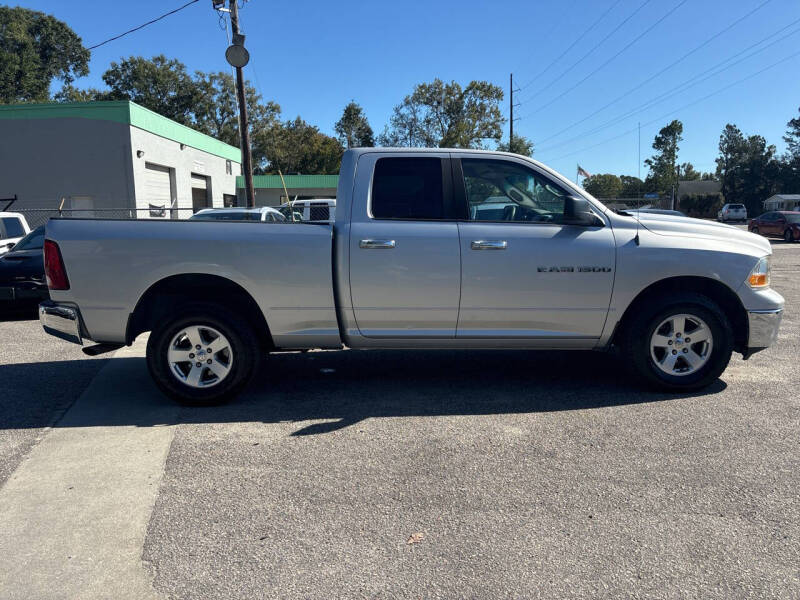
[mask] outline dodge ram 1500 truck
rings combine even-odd
[[[612,211],[565,178],[532,159],[498,152],[369,148],[348,150],[342,160],[334,224],[130,220],[52,219],[46,226],[45,262],[51,300],[40,305],[40,319],[46,331],[79,344],[91,339],[99,344],[85,350],[95,352],[121,347],[148,330],[147,365],[160,390],[182,403],[209,404],[229,399],[242,389],[268,351],[321,348],[437,348],[618,349],[622,357],[645,381],[677,391],[707,386],[725,370],[734,349],[746,358],[776,340],[784,299],[769,287],[770,243],[763,238],[727,225],[676,216]]]

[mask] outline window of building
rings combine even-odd
[[[227,208],[234,207],[237,205],[236,200],[237,200],[236,195],[230,194],[223,194],[223,206]]]
[[[232,175],[232,161],[230,160],[226,160],[226,174],[231,175]]]
[[[371,214],[374,219],[413,219],[417,220],[440,219],[444,218],[444,200],[441,158],[413,157],[381,158],[376,163],[373,180],[371,200]]]

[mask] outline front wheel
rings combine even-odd
[[[757,235],[759,235],[759,231],[758,227],[753,227],[751,230],[751,232]]]
[[[784,233],[784,239],[787,243],[791,243],[793,240],[793,234],[791,229],[786,229]]]
[[[152,377],[161,391],[181,404],[193,406],[208,406],[222,403],[233,398],[246,386],[253,374],[260,354],[258,342],[250,327],[241,317],[221,306],[212,304],[198,304],[181,307],[171,318],[166,319],[150,335],[147,346],[147,364]]]
[[[690,293],[680,293],[666,296],[639,311],[625,328],[623,335],[623,355],[630,363],[635,373],[652,385],[664,389],[679,391],[688,391],[702,388],[710,384],[720,376],[727,366],[733,350],[733,332],[729,321],[718,305],[706,296]]]

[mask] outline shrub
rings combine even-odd
[[[715,218],[724,203],[724,199],[721,193],[715,193],[713,194],[701,194],[683,195],[680,199],[678,208],[691,217],[704,218]]]

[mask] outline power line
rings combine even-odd
[[[685,4],[688,0],[682,0],[654,23],[602,64],[589,73],[583,78],[572,86],[557,96],[521,118],[526,118],[531,116],[550,106],[557,101],[582,84],[595,74],[614,60],[667,18],[676,12],[679,8]]]
[[[733,87],[751,79],[771,69],[800,55],[800,50],[760,70],[712,92],[701,98],[673,110],[642,124],[645,126],[658,122],[680,111],[700,103]],[[630,134],[637,130],[638,126],[592,145],[563,155],[549,161],[554,162],[573,155],[579,153],[587,151]]]
[[[134,28],[89,47],[88,50],[92,50],[113,41],[144,28],[182,10],[187,7],[199,1],[200,0],[191,0],[185,4],[154,19]]]
[[[800,28],[776,39],[771,43],[749,54],[738,60],[734,60],[778,34],[799,23],[800,19],[796,20],[777,31],[696,75],[676,86],[673,90],[666,94],[656,96],[625,113],[609,120],[604,123],[561,142],[549,146],[550,150],[597,133],[622,121],[638,113],[648,109],[713,77],[766,50],[778,43],[800,32]]]
[[[566,25],[566,20],[562,19],[558,26],[548,28],[547,34],[543,39],[537,40],[542,47],[547,48],[551,40],[558,31]],[[523,62],[518,62],[514,71],[522,69],[535,54],[535,51],[527,54]],[[571,3],[562,9],[562,14],[571,14],[578,0],[572,0]]]
[[[538,73],[535,77],[519,88],[519,91],[524,90],[537,80],[552,67],[562,58],[600,23],[622,0],[616,0],[607,10],[603,12],[597,20],[596,20],[571,43],[561,54],[549,63],[547,67]]]
[[[608,34],[580,58],[566,69],[562,71],[560,75],[553,80],[546,86],[542,87],[537,93],[521,101],[520,104],[524,104],[532,100],[537,97],[546,90],[559,81],[567,74],[590,55],[610,38],[632,18],[637,14],[648,4],[653,0],[644,0],[644,2],[640,5],[620,23]]]
[[[623,99],[630,97],[631,93],[641,88],[704,47],[722,35],[727,32],[762,8],[773,0],[765,0],[762,3],[711,37],[653,75],[635,86],[582,119],[573,123],[559,131],[544,139],[539,143],[544,143],[558,136],[572,128],[588,120],[609,107]],[[777,32],[779,33],[789,27],[789,26]]]

